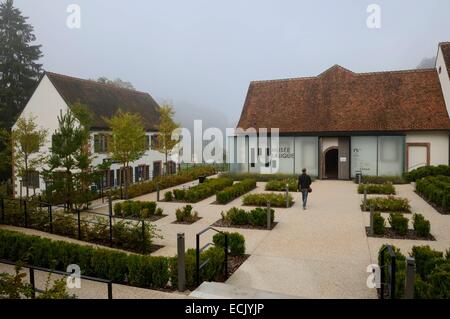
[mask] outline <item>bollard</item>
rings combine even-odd
[[[289,199],[288,201],[289,193],[289,186],[287,183],[286,185],[285,197],[286,203],[286,208],[289,208]]]
[[[368,189],[364,188],[364,192],[363,203],[363,210],[366,211],[367,209],[367,190]]]
[[[186,280],[185,259],[185,234],[183,233],[178,233],[177,236],[178,266],[178,291],[182,292],[185,291]]]
[[[109,194],[108,197],[108,202],[109,228],[109,237],[110,247],[113,247],[113,227],[112,223],[113,211],[112,201],[111,194]]]
[[[160,190],[159,181],[156,186],[157,188],[157,200],[159,203],[160,199]]]
[[[267,218],[267,229],[270,230],[271,228],[271,212],[270,201],[267,201],[267,208],[266,212]]]
[[[406,260],[406,268],[405,289],[405,294],[404,292],[405,299],[413,299],[414,297],[414,291],[415,271],[415,259],[411,257],[407,257]]]
[[[370,207],[370,222],[369,235],[373,236],[374,234],[374,209],[372,204]]]

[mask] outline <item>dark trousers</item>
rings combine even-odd
[[[308,189],[301,189],[302,195],[303,207],[306,207],[308,195]]]

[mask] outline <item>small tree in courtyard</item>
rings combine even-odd
[[[180,141],[179,139],[172,139],[172,133],[176,130],[180,128],[180,124],[174,122],[173,117],[175,113],[171,104],[164,104],[159,110],[160,120],[157,126],[158,133],[157,137],[156,150],[161,153],[165,155],[165,165],[164,174],[166,174],[168,170],[168,157],[174,148]]]
[[[109,119],[106,120],[112,131],[111,148],[110,150],[112,159],[119,162],[123,165],[125,196],[128,199],[128,184],[130,176],[128,176],[128,168],[130,163],[137,160],[143,156],[147,150],[146,135],[141,116],[138,114],[133,114],[119,110],[116,115]]]
[[[46,140],[47,132],[45,129],[39,129],[35,122],[35,118],[30,115],[28,118],[21,117],[17,122],[17,126],[12,132],[12,138],[14,150],[13,152],[15,165],[18,170],[18,175],[21,177],[26,189],[26,197],[29,197],[30,178],[31,172],[33,172],[44,162],[45,158],[40,151]]]

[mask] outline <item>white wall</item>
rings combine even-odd
[[[414,132],[406,134],[406,143],[430,143],[430,165],[439,165],[441,164],[448,165],[449,161],[449,132]],[[413,157],[419,158],[421,150],[417,149],[417,154],[414,154],[415,150],[412,150]]]
[[[449,74],[447,68],[450,68],[450,66],[446,66],[441,48],[442,47],[439,47],[436,62],[436,69],[438,73],[439,78],[445,101],[448,114],[450,114],[450,81]],[[441,73],[439,73],[439,68],[441,68]]]
[[[330,147],[338,147],[338,138],[336,137],[323,137],[322,140],[322,152],[326,150]]]

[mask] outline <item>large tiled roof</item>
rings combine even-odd
[[[251,82],[238,126],[245,129],[252,127],[257,128],[279,128],[281,133],[351,132],[372,132],[422,130],[450,130],[450,122],[437,73],[435,69],[364,73],[355,73],[340,66],[336,65],[316,77]]]
[[[156,126],[159,121],[159,106],[155,100],[147,93],[137,91],[100,83],[90,80],[86,80],[48,72],[45,73],[68,105],[79,102],[86,106],[94,115],[92,128],[97,129],[107,129],[108,126],[104,118],[109,118],[115,114],[119,108],[127,112],[141,114],[146,130],[156,130]]]

